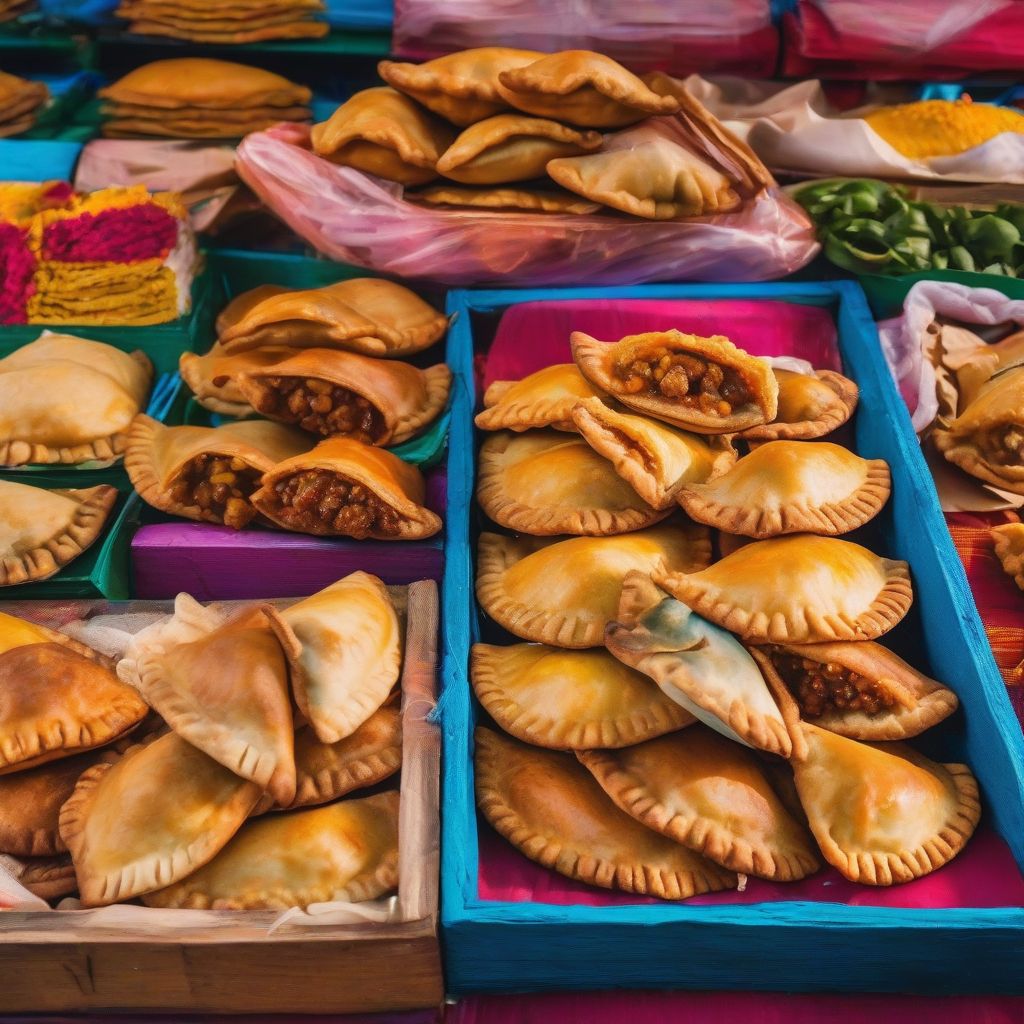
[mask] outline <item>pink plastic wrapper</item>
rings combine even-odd
[[[308,147],[308,128],[292,125],[283,125],[245,137],[236,153],[237,172],[269,208],[318,251],[334,259],[404,278],[429,280],[450,286],[501,285],[626,284],[670,280],[719,281],[753,281],[779,278],[807,264],[819,251],[811,222],[799,206],[774,188],[735,213],[674,221],[640,221],[617,216],[540,214],[430,209],[403,200],[401,186],[332,163],[315,155]]]

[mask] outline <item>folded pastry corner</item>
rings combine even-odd
[[[859,389],[855,382],[835,371],[817,370],[812,374],[804,374],[776,367],[773,371],[778,385],[777,416],[770,422],[747,428],[740,432],[740,437],[748,441],[793,440],[805,440],[823,436],[832,432],[849,420],[856,408],[859,396]]]
[[[1001,564],[1004,571],[1017,585],[1020,589],[1024,591],[1024,523],[1009,523],[991,529],[990,533],[994,543],[994,551]]]
[[[569,192],[553,188],[545,189],[506,187],[477,187],[443,184],[439,184],[405,194],[404,199],[432,206],[476,208],[488,210],[548,214],[584,215],[598,212],[599,206]]]
[[[270,366],[290,356],[294,350],[283,346],[267,346],[229,354],[217,343],[204,355],[188,352],[179,355],[179,373],[199,404],[213,412],[239,419],[255,412],[234,381],[235,375]]]
[[[545,427],[566,431],[577,430],[572,413],[578,402],[593,398],[602,400],[602,395],[580,372],[573,363],[548,366],[517,381],[495,381],[486,390],[483,397],[484,409],[475,416],[475,425],[482,430],[511,430],[519,432]]]

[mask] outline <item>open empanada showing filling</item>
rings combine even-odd
[[[258,515],[250,499],[259,486],[262,476],[277,464],[311,448],[314,440],[309,435],[277,423],[259,420],[226,424],[216,428],[189,426],[166,427],[145,415],[136,418],[129,433],[124,465],[136,491],[151,506],[165,512],[198,521],[222,524],[241,530]]]
[[[517,381],[495,381],[486,390],[483,397],[484,408],[475,418],[475,425],[482,430],[511,430],[520,432],[536,428],[549,427],[565,431],[576,431],[572,413],[577,402],[593,398],[601,399],[601,394],[580,372],[574,364],[556,364],[537,371]]]
[[[648,526],[666,517],[670,511],[653,509],[617,474],[611,464],[579,437],[548,431],[531,431],[521,434],[503,432],[487,437],[479,452],[477,498],[482,510],[499,525],[536,536],[566,534],[603,536],[626,533]]]
[[[1020,589],[1024,591],[1024,523],[1011,523],[995,527],[990,531],[994,544],[994,551],[1001,564],[1004,571],[1017,585]]]
[[[322,536],[345,536],[357,539],[392,540],[422,540],[435,534],[442,528],[441,518],[423,505],[427,488],[420,470],[389,452],[341,436],[322,441],[312,450],[280,462],[264,474],[260,488],[251,495],[253,508],[282,529]]]
[[[778,385],[777,415],[771,422],[747,428],[739,433],[745,440],[764,441],[781,439],[804,440],[823,436],[832,432],[849,420],[856,408],[860,391],[853,381],[834,371],[819,370],[806,374],[776,367],[773,371]]]
[[[704,338],[672,330],[628,336],[609,345],[579,331],[571,334],[573,357],[582,374],[595,386],[631,408],[687,430],[707,434],[731,432],[775,419],[778,385],[768,363],[743,351],[721,336]]]
[[[824,442],[791,441],[768,441],[743,458],[726,473],[705,484],[687,484],[678,495],[679,505],[694,519],[729,533],[762,538],[801,532],[829,535],[845,534],[865,524],[879,513],[892,491],[889,467],[883,459],[865,460],[840,445]]]
[[[205,355],[183,352],[179,358],[179,373],[200,406],[225,416],[242,417],[253,414],[254,410],[234,381],[235,376],[252,370],[265,368],[289,357],[294,350],[281,346],[271,346],[246,350],[233,355],[227,354],[220,344],[215,344]]]
[[[307,349],[269,367],[253,369],[237,376],[236,381],[246,400],[261,414],[278,421],[297,425],[307,432],[325,437],[340,436],[378,445],[398,444],[418,434],[439,416],[447,403],[452,373],[444,363],[422,370],[403,362],[379,360],[353,353],[324,349]]]

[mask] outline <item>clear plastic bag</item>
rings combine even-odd
[[[800,207],[773,187],[734,213],[675,221],[641,221],[614,215],[569,215],[432,209],[403,200],[401,186],[323,160],[308,149],[308,129],[282,124],[269,131],[248,135],[235,155],[239,174],[272,210],[316,249],[329,257],[399,277],[428,279],[454,287],[496,282],[505,285],[629,284],[660,280],[751,281],[781,277],[806,265],[819,251],[811,223]]]

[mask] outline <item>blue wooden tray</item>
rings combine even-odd
[[[893,470],[894,490],[888,511],[879,519],[882,552],[911,562],[923,658],[956,687],[962,706],[954,727],[942,730],[940,757],[969,762],[982,784],[986,821],[1008,844],[1018,865],[1024,866],[1024,744],[904,406],[891,381],[861,288],[851,281],[816,284],[686,285],[505,291],[451,291],[447,310],[458,315],[449,335],[448,358],[457,378],[450,442],[448,536],[443,597],[444,640],[443,689],[438,711],[444,735],[442,875],[442,922],[448,986],[452,992],[621,988],[678,988],[807,991],[1024,992],[1024,909],[893,909],[807,901],[716,906],[660,905],[573,906],[489,901],[477,897],[478,845],[473,786],[472,731],[477,712],[467,675],[469,646],[479,636],[480,623],[474,602],[471,515],[474,476],[473,379],[474,324],[521,302],[564,299],[766,299],[829,307],[834,312],[845,371],[861,385],[861,402],[854,429],[861,456],[886,458]]]

